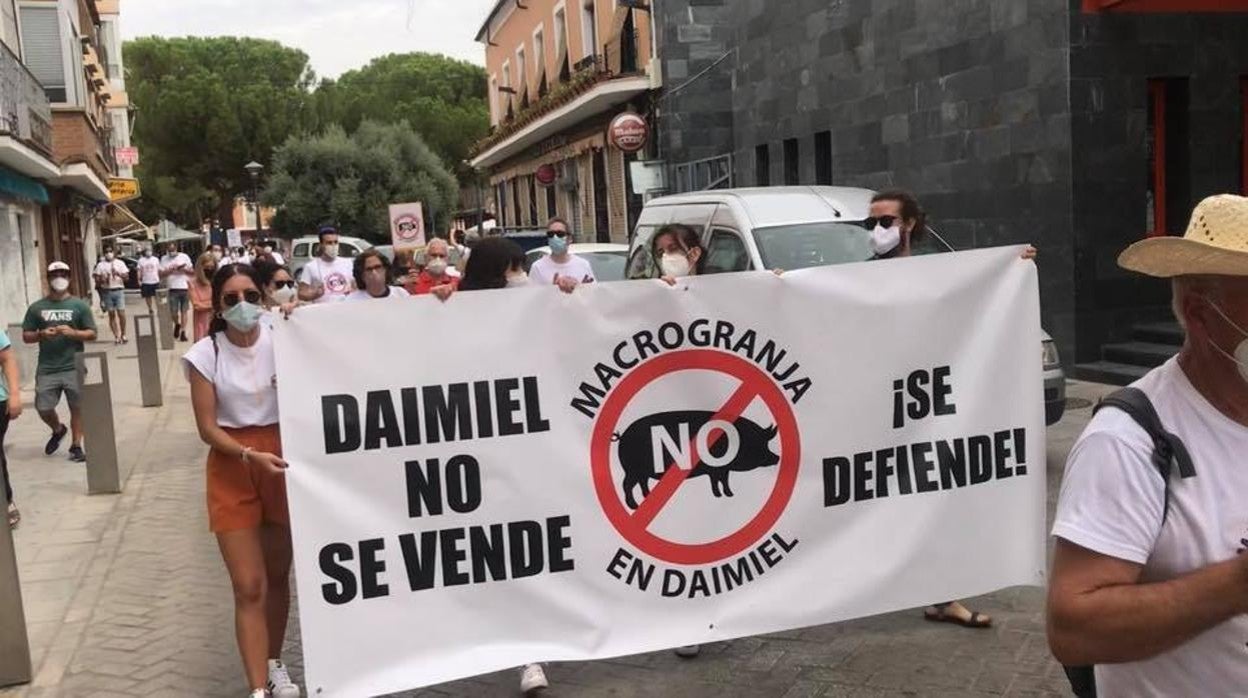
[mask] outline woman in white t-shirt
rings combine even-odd
[[[351,302],[374,300],[397,300],[409,298],[410,294],[402,287],[392,285],[394,281],[391,264],[387,257],[375,249],[369,249],[355,258],[353,264],[353,276],[357,290],[348,295],[346,301]]]
[[[200,437],[211,448],[207,462],[207,498],[210,528],[215,533],[233,585],[237,639],[252,696],[298,698],[300,689],[291,682],[280,658],[289,606],[289,575],[292,556],[280,433],[271,324],[261,322],[263,294],[255,271],[247,265],[228,265],[219,270],[212,280],[213,317],[208,336],[194,344],[183,358]]]

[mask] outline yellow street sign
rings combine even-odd
[[[140,188],[138,179],[116,178],[109,178],[110,201],[114,203],[140,198]]]

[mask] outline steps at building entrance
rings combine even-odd
[[[1157,322],[1139,323],[1133,327],[1133,338],[1139,341],[1171,345],[1181,347],[1185,338],[1185,334],[1181,326],[1176,322]]]
[[[1141,378],[1154,368],[1163,364],[1178,353],[1184,341],[1184,332],[1177,322],[1144,322],[1131,326],[1130,341],[1106,344],[1102,348],[1100,361],[1077,365],[1074,374],[1077,379],[1116,385],[1127,385]]]

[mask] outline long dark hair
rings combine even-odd
[[[222,315],[222,296],[224,287],[229,280],[238,275],[243,275],[250,279],[260,292],[264,287],[260,280],[260,276],[253,267],[245,264],[228,264],[218,269],[212,280],[212,302],[214,314],[209,326],[209,332],[215,343],[215,335],[226,330],[227,324]]]
[[[898,202],[903,220],[908,221],[914,221],[914,225],[910,233],[910,245],[923,241],[926,236],[927,226],[927,215],[914,194],[906,190],[898,189],[892,189],[879,192],[872,199],[871,203],[886,201]]]
[[[659,242],[665,235],[672,235],[680,247],[687,253],[697,249],[702,251],[697,262],[693,269],[695,275],[702,274],[708,255],[699,235],[691,226],[678,223],[673,223],[659,227],[652,240],[650,250],[656,271],[660,268],[659,262],[663,254],[659,247]]]
[[[258,286],[262,292],[271,284],[274,278],[279,271],[285,271],[294,278],[288,266],[276,263],[271,256],[263,256],[251,265],[256,275]]]
[[[523,268],[525,254],[522,248],[512,240],[500,237],[492,237],[480,241],[473,249],[467,263],[463,277],[458,288],[462,291],[496,289],[506,288],[507,283],[507,272],[517,268]]]

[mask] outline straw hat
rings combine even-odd
[[[1166,278],[1188,275],[1209,275],[1248,276],[1248,198],[1232,195],[1219,195],[1205,199],[1195,209],[1185,237],[1156,237],[1137,242],[1122,253],[1118,260],[1120,267],[1152,276]]]

